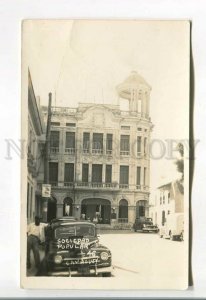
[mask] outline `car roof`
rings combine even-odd
[[[68,226],[69,224],[69,226],[74,225],[89,225],[95,227],[95,224],[92,223],[87,221],[79,221],[71,220],[71,221],[60,223],[62,222],[57,222],[53,224],[53,228]]]
[[[67,222],[76,220],[75,219],[75,217],[62,217],[54,219],[53,219],[49,222],[52,223],[66,221]]]

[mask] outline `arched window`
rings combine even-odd
[[[68,197],[64,199],[63,206],[63,216],[72,216],[73,210],[73,200],[70,198]]]
[[[127,223],[128,221],[128,201],[124,199],[121,199],[119,203],[119,222],[123,222]]]
[[[146,209],[147,201],[143,200],[139,200],[136,204],[136,218],[138,218],[145,217]]]

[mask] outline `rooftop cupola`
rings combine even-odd
[[[132,113],[140,115],[145,118],[149,118],[149,103],[151,87],[150,86],[136,71],[132,71],[129,77],[125,79],[122,83],[117,86],[117,91],[120,98],[127,99],[129,102],[129,111]]]

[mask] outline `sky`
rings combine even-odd
[[[154,126],[151,138],[154,142],[152,149],[153,156],[160,157],[160,152],[164,154],[160,159],[151,158],[151,172],[150,181],[152,190],[161,184],[166,183],[179,177],[173,160],[167,159],[169,149],[167,140],[188,139],[189,79],[189,27],[187,22],[175,21],[119,21],[66,20],[36,20],[34,21],[24,21],[23,28],[23,50],[22,55],[23,63],[29,66],[36,96],[40,96],[41,105],[48,105],[48,92],[53,93],[53,101],[52,105],[59,106],[77,107],[79,102],[118,104],[119,100],[116,90],[116,86],[129,76],[132,71],[137,71],[148,83],[152,88],[150,100],[150,112],[151,120]]]

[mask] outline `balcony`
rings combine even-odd
[[[119,188],[122,189],[129,189],[129,184],[119,184]]]
[[[85,154],[89,154],[90,152],[89,148],[83,148],[83,153]]]
[[[76,114],[77,110],[76,108],[60,107],[52,107],[52,113],[55,114],[59,114],[72,115]]]
[[[65,148],[65,154],[67,154],[71,155],[75,154],[75,148]]]
[[[149,186],[139,185],[120,184],[116,182],[109,183],[93,182],[83,182],[79,181],[73,182],[58,182],[54,181],[56,182],[50,182],[50,183],[53,188],[62,189],[66,189],[85,190],[108,190],[106,191],[112,190],[116,190],[116,191],[120,189],[125,190],[130,190],[134,191],[136,190],[142,192],[149,192]],[[42,182],[38,182],[38,187],[40,190]]]
[[[59,147],[50,147],[50,153],[53,154],[58,154],[59,152]]]
[[[103,149],[94,149],[93,147],[92,152],[92,154],[103,154]]]
[[[120,151],[120,155],[123,156],[129,156],[130,155],[130,151]]]
[[[106,154],[111,156],[112,154],[112,150],[106,150]]]

